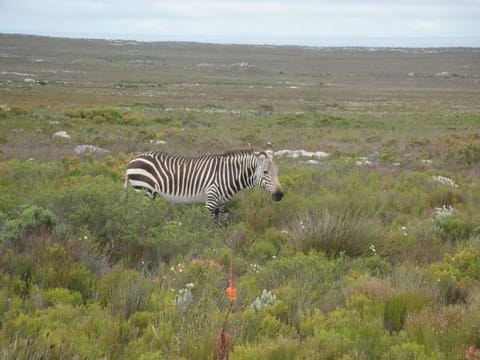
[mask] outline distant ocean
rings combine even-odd
[[[478,37],[404,37],[349,37],[327,38],[308,38],[304,37],[280,38],[250,38],[206,37],[200,37],[188,41],[208,42],[225,44],[228,43],[234,44],[275,45],[292,45],[322,47],[397,47],[420,48],[428,47],[432,48],[445,47],[469,47],[480,48],[480,36]],[[178,37],[179,41],[182,38]]]
[[[163,35],[141,34],[112,34],[90,33],[62,33],[48,34],[44,33],[35,35],[72,38],[101,39],[114,40],[129,40],[149,42],[160,41],[174,41],[206,43],[227,44],[275,45],[290,45],[320,47],[396,47],[419,48],[460,47],[480,48],[480,36],[476,37],[334,37],[328,38],[306,37],[270,37],[260,36],[256,37],[248,36],[209,36],[187,35]]]
[[[254,37],[199,36],[194,37],[178,36],[171,36],[169,37],[163,37],[157,40],[149,37],[143,39],[137,39],[143,41],[188,41],[209,43],[232,44],[271,45],[291,45],[321,47],[397,47],[420,48],[428,47],[432,48],[445,47],[467,47],[480,48],[480,37],[346,37],[326,38],[304,37]]]

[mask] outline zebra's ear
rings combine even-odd
[[[273,145],[271,142],[268,142],[265,147],[265,152],[270,160],[272,160],[274,152]]]

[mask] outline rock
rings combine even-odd
[[[72,137],[65,131],[58,131],[53,134],[53,138],[58,137],[66,139],[70,139]]]
[[[150,140],[150,144],[161,145],[166,145],[167,143],[166,141],[162,140]]]
[[[366,157],[360,157],[355,163],[356,166],[366,166],[368,167],[373,166],[373,162],[371,161]]]
[[[108,153],[109,151],[105,149],[92,145],[78,145],[74,147],[74,152],[79,155],[84,154],[88,154],[95,153],[99,154]]]
[[[306,157],[315,158],[320,158],[320,159],[328,157],[329,155],[328,153],[320,151],[312,152],[301,149],[297,150],[293,150],[283,149],[285,150],[280,150],[275,152],[274,156],[281,157],[286,156],[292,158]]]

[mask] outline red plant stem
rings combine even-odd
[[[229,316],[233,309],[233,301],[231,296],[230,298],[230,306],[229,306],[223,322],[222,327],[220,338],[220,343],[218,353],[218,357],[217,355],[218,360],[229,360],[230,346],[228,339],[228,335],[226,330]],[[228,284],[228,288],[235,290],[234,289],[233,267],[231,263]]]

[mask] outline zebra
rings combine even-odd
[[[158,195],[170,203],[183,204],[204,203],[207,210],[214,218],[215,224],[220,227],[226,225],[228,221],[228,214],[225,209],[225,204],[238,192],[243,189],[250,189],[256,186],[264,190],[271,195],[273,201],[280,201],[284,195],[278,178],[278,169],[273,160],[273,147],[269,142],[265,150],[247,148],[226,151],[222,154],[187,156],[176,155],[165,152],[146,152],[136,157],[128,163],[125,179],[125,188],[131,186],[136,190],[146,190],[147,194],[154,198]]]

